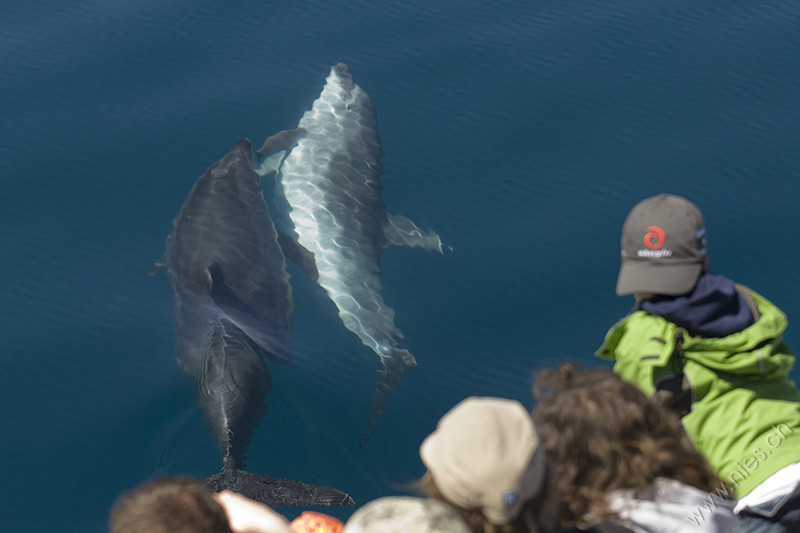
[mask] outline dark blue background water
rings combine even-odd
[[[191,385],[180,377],[173,358],[172,292],[163,273],[144,284],[181,204],[196,178],[244,135],[256,144],[278,130],[294,126],[318,94],[331,65],[344,60],[377,106],[385,150],[384,197],[387,208],[438,232],[452,250],[441,256],[416,249],[386,249],[383,258],[385,296],[419,363],[399,384],[369,442],[360,450],[378,359],[340,324],[335,309],[317,286],[292,269],[295,297],[293,365],[275,369],[269,414],[255,434],[247,468],[254,472],[338,486],[362,504],[422,475],[417,446],[445,411],[468,394],[516,397],[530,407],[530,372],[566,359],[601,365],[591,356],[607,329],[632,303],[614,295],[621,221],[636,200],[664,191],[686,195],[705,211],[713,268],[751,286],[781,306],[791,318],[787,341],[800,347],[800,304],[797,200],[800,190],[800,6],[797,2],[591,1],[253,1],[50,1],[5,3],[0,20],[0,96],[0,270],[3,282],[0,328],[0,395],[2,483],[0,525],[3,531],[104,531],[109,507],[120,492],[154,476],[169,474],[211,475],[220,469],[218,453],[202,422]],[[290,519],[302,509],[285,509]]]

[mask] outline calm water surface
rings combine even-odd
[[[797,201],[800,194],[800,3],[788,1],[745,2],[577,1],[233,2],[47,1],[8,4],[0,21],[0,92],[4,99],[0,144],[0,265],[5,284],[0,332],[0,414],[4,422],[0,451],[4,479],[0,510],[3,531],[105,531],[108,507],[120,492],[154,476],[172,474],[211,475],[221,466],[190,385],[182,379],[173,360],[172,292],[163,273],[143,283],[194,180],[243,136],[259,144],[264,137],[295,124],[317,96],[332,63],[345,61],[377,107],[384,146],[384,200],[390,212],[403,214],[440,234],[449,250],[444,255],[391,247],[383,253],[384,296],[420,365],[401,380],[369,442],[359,450],[357,440],[365,426],[379,361],[341,324],[329,299],[297,269],[292,270],[295,300],[293,364],[274,369],[269,414],[257,431],[249,452],[248,470],[344,488],[360,503],[398,491],[423,473],[417,446],[444,412],[467,395],[500,395],[531,405],[530,372],[569,359],[598,366],[592,355],[608,328],[633,302],[614,297],[620,223],[640,198],[665,191],[687,195],[705,211],[713,268],[749,285],[781,306],[791,318],[787,341],[800,350]],[[285,509],[290,519],[302,509]]]

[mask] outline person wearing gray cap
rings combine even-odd
[[[474,533],[513,533],[554,531],[557,526],[557,493],[547,473],[547,464],[531,414],[518,401],[489,397],[471,397],[462,401],[441,418],[434,432],[425,438],[420,448],[420,456],[427,470],[420,487],[431,498],[445,501],[460,513]]]
[[[662,194],[640,201],[629,213],[622,228],[621,263],[616,289],[617,295],[634,295],[636,303],[631,313],[612,327],[596,356],[614,361],[614,371],[677,412],[694,444],[706,457],[718,476],[741,497],[736,508],[747,531],[797,531],[800,526],[800,392],[788,376],[795,359],[782,337],[788,322],[783,312],[764,297],[726,277],[709,271],[706,229],[701,211],[691,201],[676,195]]]

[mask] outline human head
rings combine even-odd
[[[164,477],[143,484],[122,495],[113,506],[110,519],[110,533],[190,533],[200,531],[212,533],[232,533],[224,510],[200,481],[188,478],[174,477]]]
[[[623,225],[621,241],[621,265],[616,290],[617,295],[642,294],[681,295],[690,292],[695,285],[701,273],[707,267],[706,236],[702,213],[693,203],[679,196],[667,194],[660,194],[641,201],[630,211]]]
[[[470,516],[477,514],[490,524],[500,526],[532,518],[521,513],[533,499],[541,495],[546,479],[546,462],[532,418],[525,408],[518,402],[506,399],[486,397],[470,397],[458,404],[441,418],[435,431],[424,440],[420,448],[420,456],[428,471],[423,481],[423,488],[432,498],[441,498],[463,513],[474,530],[478,529]]]
[[[382,533],[391,532],[414,533],[471,533],[468,526],[455,510],[445,503],[430,499],[405,496],[383,497],[368,503],[360,508],[347,520],[343,533]]]
[[[689,439],[677,415],[650,399],[634,385],[624,381],[609,369],[584,370],[567,362],[554,370],[539,372],[534,384],[534,393],[537,399],[533,414],[541,435],[544,448],[557,474],[563,493],[562,520],[580,522],[588,516],[601,519],[608,511],[607,496],[615,490],[645,491],[658,478],[673,479],[707,492],[712,492],[722,487],[721,480],[714,475],[706,460]]]

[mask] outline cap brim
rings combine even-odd
[[[673,295],[681,295],[690,292],[695,285],[704,267],[701,263],[681,264],[658,264],[628,261],[622,263],[617,281],[616,294],[620,296],[638,293]]]
[[[435,431],[424,439],[420,447],[420,458],[428,470],[437,466],[436,441],[436,435]]]

